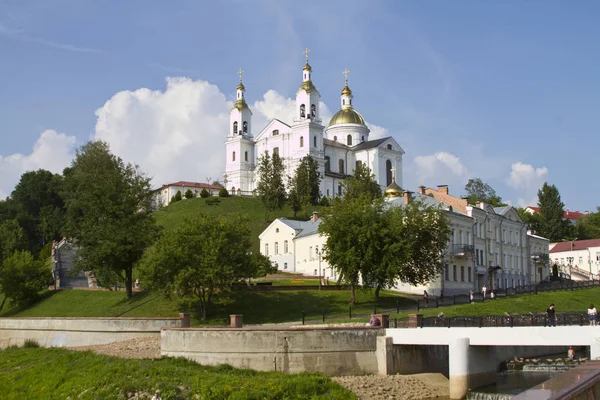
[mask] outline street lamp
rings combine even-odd
[[[319,290],[321,290],[322,286],[321,266],[321,254],[320,254],[318,246],[316,246],[315,249],[316,254],[318,258],[319,268]]]

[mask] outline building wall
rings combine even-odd
[[[295,272],[295,263],[294,240],[296,234],[295,230],[290,227],[279,220],[275,220],[260,236],[260,253],[270,258],[271,262],[277,265],[278,270],[289,272]],[[286,249],[286,240],[287,242],[287,252]]]
[[[549,253],[551,264],[557,264],[563,268],[563,269],[568,271],[568,266],[572,265],[583,270],[591,272],[593,275],[597,276],[600,272],[600,247],[591,247],[581,250],[568,251]],[[581,279],[582,277],[573,275],[575,279]]]

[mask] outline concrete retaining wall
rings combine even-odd
[[[162,328],[180,328],[189,326],[189,314],[180,314],[180,318],[0,318],[0,349],[14,345],[21,346],[27,339],[34,340],[44,347],[68,347],[107,344],[139,337],[158,336]]]
[[[269,329],[261,328],[223,329],[166,329],[161,332],[161,354],[171,356],[182,356],[205,365],[215,365],[226,363],[236,367],[267,371],[279,371],[293,373],[305,371],[320,372],[330,376],[370,374],[378,374],[377,347],[377,337],[384,335],[384,329],[363,327],[359,328],[321,328],[275,328]]]

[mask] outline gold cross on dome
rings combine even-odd
[[[308,57],[310,50],[311,49],[306,48],[304,52],[304,53],[306,57],[306,63],[308,63]]]
[[[347,86],[348,83],[348,75],[350,71],[347,69],[346,68],[343,72],[343,73],[345,76],[345,82]]]
[[[396,168],[394,167],[392,167],[390,171],[391,171],[392,175],[392,181],[395,182],[395,174]]]
[[[240,84],[242,81],[242,76],[244,71],[242,70],[244,69],[240,69],[237,74],[239,75],[240,79]]]

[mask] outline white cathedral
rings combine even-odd
[[[257,135],[253,135],[252,124],[252,113],[245,100],[245,88],[243,84],[240,69],[240,82],[237,88],[236,100],[230,112],[229,134],[226,143],[226,165],[224,177],[225,186],[232,195],[253,195],[257,179],[255,173],[258,159],[263,152],[276,153],[282,158],[285,168],[285,176],[293,176],[298,165],[303,157],[309,155],[318,162],[321,178],[321,195],[331,197],[342,194],[341,182],[348,176],[352,174],[358,162],[362,162],[370,168],[383,191],[393,180],[392,171],[396,170],[395,177],[396,183],[402,187],[402,156],[405,152],[392,137],[369,140],[370,131],[361,114],[354,109],[352,92],[349,87],[346,69],[346,83],[341,93],[341,108],[331,119],[326,128],[322,123],[319,109],[320,95],[312,80],[312,69],[308,62],[308,48],[306,53],[306,63],[302,70],[302,82],[296,93],[296,109],[293,124],[289,125],[277,119],[271,120]]]

